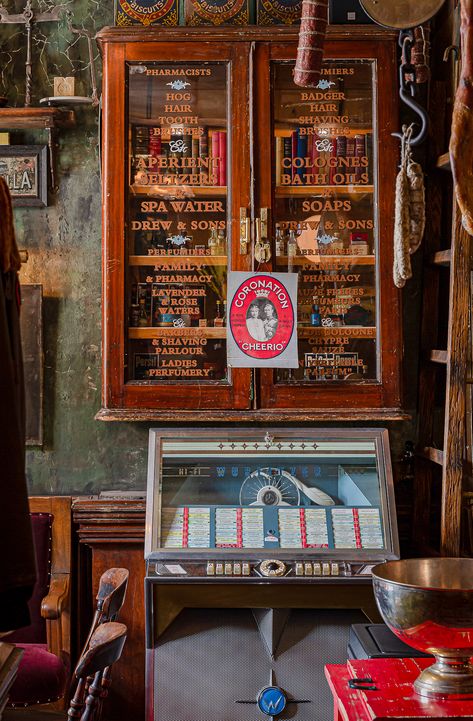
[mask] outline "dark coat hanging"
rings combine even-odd
[[[25,473],[25,437],[23,369],[19,327],[20,289],[17,273],[20,266],[19,256],[14,236],[10,195],[4,179],[0,177],[0,487],[1,499],[0,522],[0,547],[2,551],[0,566],[0,632],[18,628],[29,623],[29,616],[27,604],[35,581],[35,560],[30,521]]]

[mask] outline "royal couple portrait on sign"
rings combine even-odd
[[[256,300],[249,307],[246,320],[247,329],[250,335],[257,341],[266,341],[272,338],[276,332],[278,324],[278,319],[276,310],[272,302],[267,300]]]

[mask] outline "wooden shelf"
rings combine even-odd
[[[448,352],[445,350],[439,350],[435,349],[430,351],[430,361],[441,364],[447,364],[448,358]]]
[[[212,266],[227,266],[228,259],[226,255],[221,256],[211,255],[206,256],[194,255],[153,255],[149,256],[131,255],[128,259],[129,266],[140,266],[153,267],[157,265],[179,266],[183,264],[193,265],[197,267]]]
[[[222,339],[226,339],[226,327],[184,327],[180,328],[170,327],[129,327],[129,339],[150,339],[162,337],[192,337]],[[363,339],[376,337],[376,327],[356,326],[326,327],[298,326],[298,338],[310,338],[316,336],[328,336],[334,333],[347,337],[353,337]]]
[[[130,114],[129,119],[130,124],[133,125],[153,127],[160,126],[162,132],[164,131],[162,136],[164,141],[166,141],[173,137],[172,132],[172,127],[168,125],[168,128],[161,126],[159,122],[158,117],[152,118]],[[227,124],[225,118],[204,117],[200,117],[200,122],[203,127],[207,127],[211,130],[223,131],[227,131]],[[178,135],[187,134],[184,132],[180,132]],[[167,132],[169,137],[165,136]]]
[[[443,154],[438,157],[436,162],[436,166],[438,169],[450,171],[451,169],[450,160],[450,156],[448,152]]]
[[[225,197],[227,193],[227,186],[203,186],[181,185],[144,185],[130,184],[130,192],[136,196],[169,197],[183,197],[187,198],[198,197]]]
[[[448,250],[438,251],[433,255],[431,260],[432,264],[446,266],[450,265],[451,259],[451,249],[446,249]]]
[[[376,327],[364,326],[322,326],[318,327],[308,326],[298,326],[298,338],[311,338],[315,336],[329,336],[335,333],[340,336],[364,339],[369,338],[376,338]]]
[[[310,185],[292,186],[290,185],[286,186],[278,185],[275,189],[275,193],[276,197],[282,197],[305,196],[313,194],[324,195],[332,194],[336,192],[346,194],[365,194],[374,192],[374,185],[326,185],[316,186]]]
[[[8,108],[0,108],[0,129],[26,129],[35,128],[40,129],[67,128],[75,126],[75,115],[73,110],[68,110],[52,107],[32,107]]]
[[[182,422],[194,425],[198,422],[208,423],[212,421],[226,423],[260,423],[266,425],[278,422],[292,422],[297,423],[330,421],[337,423],[351,421],[382,421],[380,422],[410,420],[411,416],[400,408],[359,408],[307,409],[303,410],[291,409],[257,410],[236,411],[232,410],[171,410],[164,408],[160,409],[141,407],[135,408],[121,408],[113,409],[103,408],[95,415],[95,419],[108,422],[125,421]]]
[[[333,137],[352,137],[356,135],[368,135],[373,133],[373,128],[367,127],[357,128],[352,126],[349,128],[344,128],[342,133],[337,133],[331,136],[329,135],[319,136],[319,140],[328,139],[333,139]],[[301,127],[299,123],[295,121],[293,128],[283,128],[276,126],[274,132],[275,137],[291,137],[292,132],[298,128]],[[307,135],[305,137],[312,139],[313,135]],[[338,125],[336,129],[340,129]]]
[[[320,255],[315,251],[309,255],[295,256],[293,259],[293,265],[304,265],[307,263],[316,263],[323,266],[324,264],[331,265],[335,262],[347,261],[353,265],[362,265],[375,266],[375,255],[330,255],[326,254]],[[288,265],[288,256],[276,256],[275,259],[276,265]]]
[[[444,459],[444,454],[443,450],[431,447],[425,447],[422,452],[417,453],[417,455],[425,459],[435,463],[439,465],[443,465]]]
[[[166,337],[174,337],[187,338],[191,337],[217,339],[226,339],[226,327],[183,327],[179,328],[173,327],[129,327],[129,339],[150,339]]]

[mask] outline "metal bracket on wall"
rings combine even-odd
[[[56,184],[56,169],[55,165],[56,161],[56,149],[58,144],[57,139],[57,133],[55,128],[49,126],[48,131],[48,141],[49,163],[50,186],[51,192],[55,193],[58,191],[58,187]]]
[[[416,89],[415,74],[416,70],[411,60],[411,52],[414,41],[414,37],[413,30],[401,30],[399,36],[399,44],[402,50],[402,56],[399,71],[400,88],[399,93],[401,100],[416,114],[419,119],[421,127],[419,133],[410,139],[410,145],[415,146],[420,145],[426,139],[429,125],[429,116],[427,110],[415,100]],[[402,140],[402,134],[393,132],[393,136],[397,137]]]

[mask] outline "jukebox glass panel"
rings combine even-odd
[[[390,549],[389,514],[386,484],[391,482],[385,459],[380,450],[379,438],[350,436],[292,437],[267,435],[259,441],[252,436],[219,434],[216,429],[213,437],[194,435],[179,439],[163,437],[149,471],[149,482],[156,491],[153,504],[155,535],[151,550],[192,549],[294,550],[301,549],[332,552],[337,550],[366,551],[385,551]]]
[[[376,271],[377,241],[375,204],[376,182],[376,149],[374,60],[326,60],[317,88],[301,89],[293,83],[293,62],[275,62],[272,67],[274,135],[274,153],[273,157],[275,266],[278,271],[298,272],[298,314],[299,368],[295,370],[279,370],[276,376],[278,383],[305,382],[311,383],[340,381],[352,383],[379,380]]]
[[[125,316],[128,320],[126,374],[127,382],[213,382],[226,380],[226,278],[230,239],[228,235],[227,174],[229,155],[227,128],[229,114],[227,63],[150,63],[128,63],[128,157],[127,236],[128,267]]]

